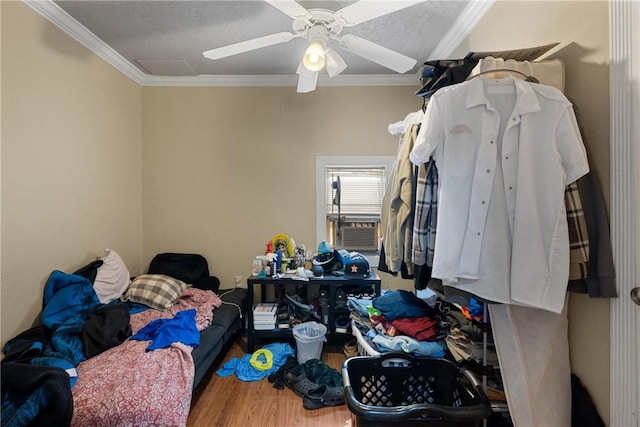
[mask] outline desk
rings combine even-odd
[[[254,304],[254,286],[260,286],[260,302],[267,302],[267,290],[268,286],[283,285],[294,285],[305,288],[306,293],[311,286],[327,286],[329,293],[329,314],[327,324],[327,332],[326,337],[328,341],[337,335],[335,329],[335,315],[334,304],[337,289],[344,286],[352,287],[373,288],[375,296],[380,295],[381,287],[381,281],[374,270],[368,278],[358,279],[346,278],[343,276],[334,276],[329,274],[322,277],[315,277],[311,278],[307,281],[296,280],[289,278],[260,278],[253,276],[247,279],[248,296],[249,306],[247,324],[247,349],[250,354],[254,351],[254,340],[256,337],[273,338],[292,337],[292,329],[254,330],[253,308]]]

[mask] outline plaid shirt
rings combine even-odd
[[[413,249],[412,260],[415,265],[422,265],[433,266],[433,261],[435,242],[437,215],[438,174],[434,159],[430,158],[428,162],[418,166],[414,220],[413,235]]]
[[[415,265],[422,265],[433,266],[433,261],[437,216],[437,201],[438,179],[437,167],[431,158],[428,163],[418,166],[414,225],[413,230],[413,255],[412,260]],[[570,249],[570,281],[587,277],[587,271],[589,255],[589,241],[584,213],[576,181],[565,188],[565,201],[568,225]]]
[[[570,251],[570,272],[569,279],[572,280],[586,278],[588,273],[589,247],[589,243],[588,232],[580,195],[579,194],[577,182],[574,182],[565,188],[565,197],[566,213],[568,224]]]

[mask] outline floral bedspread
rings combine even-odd
[[[192,388],[195,370],[190,347],[176,342],[167,348],[146,352],[149,342],[128,340],[122,344],[83,362],[78,367],[78,380],[72,390],[74,411],[72,426],[185,426],[190,408]],[[179,311],[195,308],[197,329],[202,331],[212,323],[214,309],[222,304],[220,298],[212,292],[189,287],[180,297],[172,309],[163,311],[151,309],[130,316],[133,335],[153,319],[172,318]]]

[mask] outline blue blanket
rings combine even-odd
[[[64,273],[56,270],[48,278],[44,291],[44,306],[41,320],[44,327],[51,332],[51,338],[41,357],[34,358],[30,364],[58,367],[73,372],[79,363],[86,359],[83,349],[82,334],[82,328],[85,322],[103,305],[98,298],[89,279],[77,275]],[[71,386],[75,384],[77,377],[73,374],[70,378]]]
[[[5,356],[2,362],[2,426],[51,425],[69,425],[72,414],[72,398],[71,389],[78,378],[75,369],[80,362],[86,359],[83,349],[82,332],[83,325],[102,306],[89,279],[76,275],[54,271],[45,284],[41,321],[42,325],[26,331],[6,343],[3,348]]]

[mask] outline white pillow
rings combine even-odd
[[[124,262],[121,258],[114,250],[110,250],[108,254],[103,259],[103,264],[98,268],[93,287],[100,301],[105,304],[119,298],[126,290],[130,283],[130,274]]]

